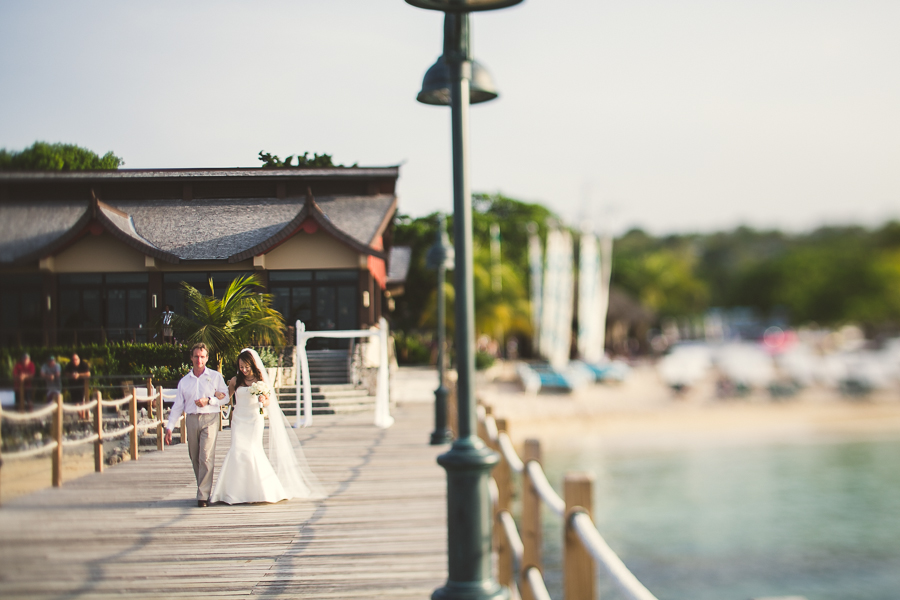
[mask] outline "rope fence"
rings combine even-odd
[[[44,423],[48,417],[52,417],[51,430],[52,440],[41,446],[10,452],[2,452],[2,438],[0,438],[0,469],[5,460],[21,460],[52,453],[52,485],[59,488],[62,484],[63,449],[94,443],[95,472],[102,472],[104,459],[103,442],[130,435],[130,460],[138,460],[138,440],[140,434],[156,427],[157,451],[164,451],[165,403],[175,401],[174,389],[167,392],[160,385],[156,389],[132,388],[131,393],[120,399],[103,400],[99,390],[94,390],[92,401],[76,404],[64,404],[62,393],[57,393],[55,399],[45,405],[26,413],[4,411],[0,405],[0,422],[6,421],[11,424]],[[127,404],[129,425],[113,430],[104,430],[103,409],[108,408],[118,411]],[[93,432],[89,435],[78,432],[70,433],[68,437],[64,434],[64,418],[66,414],[77,414],[82,422],[92,419]],[[185,419],[183,414],[179,426],[182,444],[186,441]],[[145,405],[149,420],[140,419],[145,409],[138,409],[139,404]],[[220,412],[220,430],[222,425]]]
[[[501,460],[494,470],[490,486],[496,523],[494,541],[498,557],[499,583],[517,592],[527,600],[550,600],[542,574],[541,557],[541,503],[563,520],[563,569],[564,599],[569,600],[593,600],[595,596],[595,573],[597,565],[602,567],[623,597],[629,600],[658,600],[627,567],[599,533],[591,517],[593,502],[593,476],[586,473],[567,473],[564,482],[564,493],[561,497],[550,484],[541,466],[540,443],[533,439],[525,440],[524,457],[518,455],[508,434],[507,421],[493,416],[491,407],[479,405],[477,409],[479,435],[493,449],[501,455]],[[510,511],[511,500],[514,494],[512,473],[521,477],[521,516],[519,529]]]

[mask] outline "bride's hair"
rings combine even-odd
[[[238,358],[238,361],[242,361],[249,366],[255,378],[260,381],[264,379],[257,366],[253,356],[250,352],[245,350],[246,351],[241,352]],[[245,386],[245,378],[243,372],[241,371],[239,362],[236,362],[236,369],[237,373],[236,378],[236,387],[240,387]]]

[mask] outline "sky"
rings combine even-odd
[[[824,225],[877,225],[900,216],[900,3],[892,0],[526,0],[515,7],[471,15],[474,57],[492,73],[501,97],[470,109],[471,189],[544,204],[570,225],[603,233],[639,227],[656,234],[719,231],[742,225],[802,232]],[[130,168],[256,167],[260,150],[282,156],[306,152],[331,153],[336,163],[366,166],[401,165],[398,189],[400,212],[413,216],[452,211],[450,110],[416,103],[423,75],[442,52],[443,13],[415,8],[402,0],[183,1],[125,2],[110,0],[4,0],[0,5],[0,147],[19,151],[37,140],[78,144],[102,154],[112,149]]]

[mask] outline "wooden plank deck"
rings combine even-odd
[[[195,483],[185,445],[178,445],[73,481],[10,501],[0,508],[0,598],[58,599],[91,598],[238,598],[257,596],[313,599],[350,598],[424,599],[446,581],[446,478],[435,457],[447,448],[428,446],[433,407],[426,403],[399,406],[394,413],[396,424],[384,431],[373,426],[371,413],[317,417],[312,427],[299,432],[310,465],[330,494],[322,501],[289,501],[273,505],[195,506]],[[230,442],[230,431],[224,430],[217,444],[217,461],[221,464]]]

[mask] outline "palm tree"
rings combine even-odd
[[[224,361],[234,361],[242,348],[253,345],[283,345],[285,323],[282,315],[272,307],[272,295],[257,291],[262,285],[261,281],[255,274],[234,279],[220,299],[216,297],[212,278],[209,282],[211,294],[207,296],[183,281],[182,286],[185,296],[185,309],[188,316],[175,315],[172,322],[189,344],[204,342],[210,349],[210,356],[220,368]]]

